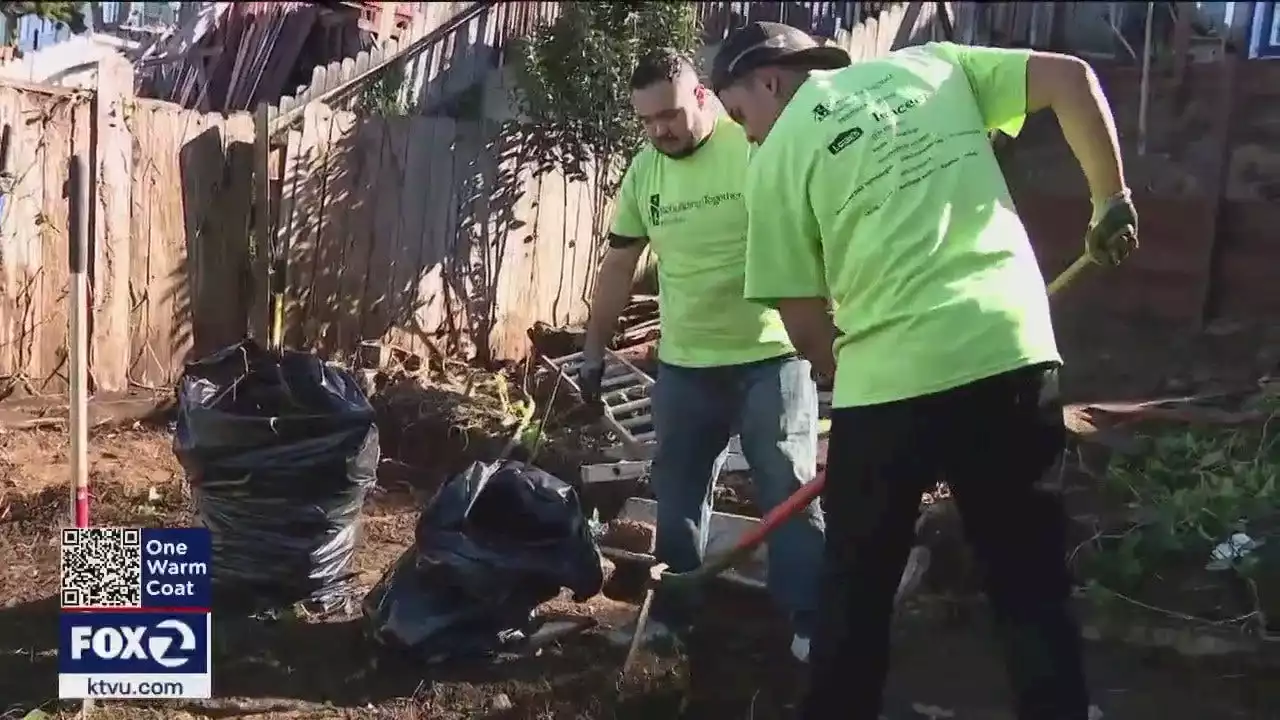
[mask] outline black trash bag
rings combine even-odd
[[[375,483],[379,449],[374,410],[352,376],[306,352],[271,352],[249,339],[187,366],[178,388],[178,418],[173,447],[189,478],[200,520],[211,531],[213,544],[212,581],[216,605],[226,610],[255,612],[278,609],[304,600],[332,606],[351,597],[351,564],[355,546],[357,521],[367,490]]]
[[[486,656],[512,647],[525,639],[534,609],[568,587],[579,603],[599,593],[604,582],[599,552],[573,487],[540,469],[511,461],[487,464],[477,462],[445,484],[422,513],[418,521],[415,545],[407,549],[366,596],[363,605],[367,632],[376,644],[399,653],[409,653],[431,662],[454,658]]]

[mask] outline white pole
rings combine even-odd
[[[1137,150],[1139,155],[1145,155],[1146,151],[1148,113],[1150,98],[1150,83],[1154,6],[1154,2],[1148,2],[1147,6],[1140,86],[1140,100],[1138,124],[1138,137]]]
[[[74,219],[71,229],[69,254],[70,266],[69,358],[70,374],[70,435],[73,501],[73,521],[77,527],[88,527],[88,419],[87,415],[88,393],[88,299],[87,262],[89,222],[88,214],[89,176],[84,157],[77,155],[72,158],[69,187],[71,214]]]
[[[70,377],[69,419],[71,459],[72,519],[77,528],[89,527],[88,444],[88,382],[88,319],[87,262],[89,222],[88,216],[90,184],[85,158],[80,155],[72,156],[68,179],[68,191],[72,221],[68,256],[70,267],[69,357]],[[81,718],[87,718],[93,707],[93,700],[85,698],[82,702]]]

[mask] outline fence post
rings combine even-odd
[[[1204,274],[1199,296],[1200,315],[1194,319],[1193,329],[1200,330],[1217,316],[1222,288],[1215,282],[1220,270],[1222,245],[1219,241],[1227,205],[1238,108],[1239,74],[1244,62],[1239,54],[1227,53],[1218,60],[1218,76],[1216,85],[1220,88],[1221,99],[1217,105],[1217,116],[1210,130],[1215,138],[1218,152],[1213,155],[1212,174],[1207,185],[1208,195],[1212,202],[1207,248],[1204,258]]]
[[[133,100],[133,65],[121,56],[110,56],[99,61],[92,119],[96,132],[91,133],[89,185],[92,189],[89,214],[92,225],[89,238],[93,263],[90,282],[94,299],[90,363],[95,392],[120,392],[128,389],[131,336],[129,287],[132,253],[131,222],[133,143],[127,119]]]
[[[270,152],[269,105],[261,103],[254,112],[254,148],[252,166],[252,212],[253,224],[252,299],[248,324],[250,335],[260,342],[266,342],[269,336],[271,307],[269,285],[271,254],[271,219],[273,215],[270,206]]]

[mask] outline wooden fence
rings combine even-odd
[[[243,334],[245,326],[240,287],[246,282],[248,194],[253,126],[249,116],[204,115],[162,102],[132,99],[132,67],[125,61],[104,64],[96,92],[9,83],[0,84],[0,125],[5,137],[0,205],[0,399],[14,392],[43,394],[63,391],[67,385],[68,200],[63,189],[72,156],[81,155],[91,169],[89,274],[91,286],[90,376],[96,392],[118,392],[131,386],[156,387],[172,382],[194,346],[210,347]]]
[[[68,202],[63,187],[72,156],[86,157],[91,173],[91,382],[96,393],[170,385],[191,358],[238,340],[265,315],[252,241],[256,126],[252,115],[203,114],[160,101],[131,99],[128,64],[105,70],[96,93],[10,83],[0,84],[0,124],[8,150],[0,180],[0,395],[61,393],[67,385]],[[288,340],[333,355],[347,354],[366,340],[425,354],[432,350],[514,360],[527,352],[526,329],[538,320],[560,323],[583,320],[607,201],[586,184],[568,184],[554,174],[532,179],[521,161],[521,135],[499,124],[421,117],[360,117],[315,103],[307,106],[301,129],[287,133],[287,150],[272,179],[272,220],[288,259]]]
[[[587,183],[567,183],[555,173],[534,178],[522,158],[522,134],[508,125],[430,117],[363,117],[316,103],[306,106],[301,130],[290,131],[281,175],[276,233],[288,257],[286,339],[290,344],[311,346],[327,356],[349,352],[363,341],[376,341],[426,357],[439,353],[506,359],[523,357],[528,347],[526,331],[536,321],[563,323],[584,319],[607,202]]]
[[[129,235],[120,242],[129,252],[129,382],[138,385],[163,385],[173,381],[193,354],[199,355],[240,339],[246,332],[253,282],[249,260],[249,221],[251,212],[253,117],[243,113],[230,116],[197,113],[163,101],[139,100],[133,106],[127,125],[133,146],[129,206]]]
[[[47,390],[57,377],[65,378],[67,318],[63,300],[67,292],[68,267],[66,232],[69,222],[62,186],[72,154],[87,144],[92,108],[83,98],[69,93],[36,93],[0,88],[0,122],[4,137],[4,192],[0,220],[0,376],[11,378],[11,384],[27,385],[33,393]]]

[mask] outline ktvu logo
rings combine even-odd
[[[191,652],[197,648],[197,636],[190,626],[180,620],[166,619],[150,627],[146,626],[92,627],[78,626],[71,629],[71,657],[75,660],[83,659],[86,650],[103,660],[149,660],[169,669],[179,668],[189,662],[188,657],[171,657],[170,652],[176,642],[180,651]],[[167,631],[159,635],[156,631]]]

